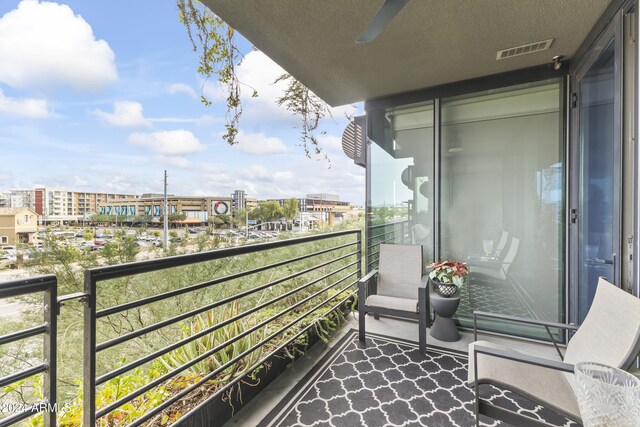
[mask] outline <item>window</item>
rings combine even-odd
[[[564,238],[565,170],[564,153],[562,80],[554,79],[440,99],[440,114],[436,115],[433,102],[369,111],[367,174],[368,185],[367,204],[368,271],[376,267],[378,245],[383,242],[422,244],[426,263],[447,258],[468,263],[471,272],[469,283],[461,288],[461,301],[455,317],[462,326],[470,326],[473,309],[481,309],[506,314],[555,321],[565,321]],[[482,323],[480,327],[500,332],[545,339],[538,331],[494,323]]]
[[[369,156],[368,178],[369,182],[369,264],[373,265],[377,257],[377,244],[382,243],[413,243],[422,245],[425,263],[433,261],[433,221],[434,209],[433,196],[434,174],[434,107],[432,103],[401,108],[396,108],[378,112],[374,115]]]
[[[24,223],[27,224],[28,224],[30,220],[30,216],[28,215],[24,215]]]
[[[8,237],[6,236],[0,236],[0,244],[8,244]]]

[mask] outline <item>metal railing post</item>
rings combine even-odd
[[[356,246],[358,263],[357,266],[357,279],[360,280],[362,276],[362,264],[363,260],[362,255],[362,232],[361,230],[357,230],[356,236],[357,242],[357,248]],[[363,261],[366,262],[366,259]]]
[[[5,427],[14,425],[37,414],[42,413],[43,423],[46,427],[56,427],[57,398],[56,393],[56,378],[57,300],[57,278],[53,275],[46,275],[37,277],[0,282],[0,299],[42,293],[43,311],[43,320],[42,324],[5,334],[0,336],[0,346],[7,345],[34,337],[42,335],[43,339],[42,358],[40,363],[33,363],[30,367],[13,372],[0,378],[0,387],[6,386],[31,379],[38,375],[42,374],[42,399],[24,406],[20,409],[0,420],[0,426]],[[8,402],[12,402],[12,397],[3,397],[2,404],[6,398]]]
[[[95,415],[96,411],[95,402],[96,392],[95,388],[96,368],[96,281],[93,276],[91,271],[87,270],[84,277],[84,290],[87,295],[84,302],[84,328],[83,351],[84,366],[83,373],[83,413],[82,422],[84,427],[95,427]]]
[[[43,334],[44,342],[43,353],[45,362],[48,366],[47,370],[43,373],[43,392],[44,398],[49,405],[43,416],[45,427],[56,427],[56,413],[57,393],[56,385],[57,371],[57,278],[54,277],[48,288],[44,294],[44,302],[45,306],[44,313],[44,323],[47,327],[47,331]]]

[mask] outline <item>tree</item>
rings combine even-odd
[[[231,225],[231,218],[229,215],[223,214],[218,214],[214,216],[213,217],[213,223],[214,227],[218,228],[227,227]]]
[[[298,213],[299,209],[299,202],[297,198],[292,198],[285,200],[284,205],[282,209],[283,211],[283,215],[286,219],[290,221],[294,219]]]
[[[173,222],[178,221],[184,221],[186,218],[186,214],[184,213],[176,213],[168,215],[168,220]]]
[[[243,208],[239,208],[235,213],[234,218],[235,219],[238,226],[246,226],[247,212],[247,210]]]
[[[132,235],[125,235],[123,231],[122,233],[116,233],[114,240],[105,243],[101,254],[104,258],[107,264],[111,265],[131,262],[135,261],[137,254],[141,251],[136,241],[136,237]]]
[[[206,80],[214,78],[226,89],[227,112],[226,117],[226,132],[222,138],[232,145],[237,143],[238,124],[243,111],[241,96],[243,86],[251,91],[251,97],[257,97],[258,93],[249,83],[240,81],[237,75],[237,68],[244,57],[238,48],[235,30],[214,14],[198,0],[175,0],[180,13],[180,20],[185,26],[194,51],[200,55],[198,71]],[[308,158],[312,152],[316,155],[321,155],[321,148],[315,134],[323,117],[331,115],[330,106],[289,74],[284,74],[276,79],[275,83],[281,81],[286,82],[287,86],[283,94],[276,102],[301,119],[301,144]],[[205,105],[210,106],[213,102],[201,93],[201,102]],[[324,158],[329,160],[325,153]]]
[[[272,221],[280,219],[283,215],[282,209],[277,201],[266,201],[264,202],[260,202],[257,208],[253,212],[252,210],[252,215],[258,220],[264,222]]]

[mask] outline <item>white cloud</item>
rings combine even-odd
[[[239,169],[237,174],[240,178],[250,180],[261,180],[270,179],[272,175],[266,167],[262,165],[247,165],[249,166],[244,166]]]
[[[320,135],[318,138],[318,143],[321,148],[330,150],[334,151],[338,151],[342,152],[342,141],[341,137],[338,137],[334,135],[330,135]]]
[[[194,89],[190,86],[184,83],[175,83],[170,85],[169,85],[167,89],[168,93],[172,94],[176,94],[183,93],[188,95],[195,99],[197,95]]]
[[[74,188],[75,187],[79,186],[84,187],[88,186],[91,183],[86,179],[77,175],[73,175],[72,179],[73,183]]]
[[[175,155],[180,156],[204,151],[206,148],[190,131],[184,130],[173,130],[171,131],[160,131],[149,133],[134,133],[129,135],[128,142],[134,145],[149,149],[161,155]]]
[[[212,115],[204,115],[199,117],[171,117],[149,118],[148,120],[155,123],[191,123],[195,124],[199,126],[207,126],[218,125],[224,122],[223,118]]]
[[[258,93],[258,97],[253,98],[251,89],[243,88],[242,99],[246,106],[245,113],[247,119],[256,121],[263,120],[267,117],[293,122],[298,119],[283,106],[278,106],[276,100],[282,96],[284,91],[287,86],[287,82],[282,82],[275,83],[276,79],[287,72],[261,51],[251,51],[244,58],[241,65],[238,69],[238,76],[240,80],[255,89]],[[330,108],[331,116],[336,119],[341,119],[347,116],[351,116],[356,112],[356,108],[351,105]]]
[[[92,114],[100,119],[107,124],[120,127],[137,128],[148,128],[152,126],[151,121],[145,118],[142,113],[143,107],[141,103],[129,101],[116,101],[114,104],[114,109],[113,113],[106,112],[101,110],[93,110]]]
[[[246,133],[241,130],[238,133],[237,138],[238,144],[233,146],[243,152],[251,154],[278,154],[286,152],[287,148],[280,138],[273,137],[269,137],[261,133]]]
[[[243,59],[242,63],[238,69],[238,78],[243,82],[249,85],[257,91],[259,96],[256,100],[261,99],[267,102],[271,105],[275,104],[276,99],[282,96],[283,89],[286,88],[286,82],[281,82],[275,83],[277,78],[286,73],[286,71],[261,51],[255,50],[248,53]],[[245,90],[244,97],[251,98],[251,90]]]
[[[175,156],[159,155],[154,158],[157,162],[180,168],[188,168],[190,165],[189,161],[185,157],[181,156]]]
[[[239,165],[200,163],[193,163],[190,169],[192,173],[190,192],[196,194],[220,195],[232,193],[235,189],[244,189],[250,197],[256,197],[260,199],[302,197],[309,193],[328,193],[340,195],[341,200],[351,201],[358,205],[362,205],[365,197],[365,169],[357,166],[345,156],[335,156],[329,169],[325,161],[313,161],[301,156],[292,155],[290,156],[279,156],[271,161],[260,164]]]
[[[42,99],[16,99],[5,96],[0,88],[0,113],[4,113],[17,116],[21,116],[31,118],[43,118],[51,116],[46,100]]]
[[[16,88],[39,87],[47,87],[62,84],[82,90],[92,90],[100,88],[117,79],[117,73],[114,54],[107,42],[103,40],[96,40],[91,27],[81,16],[75,14],[69,6],[55,3],[35,0],[22,0],[17,8],[0,17],[0,81]]]
[[[294,173],[290,171],[278,171],[273,174],[273,180],[276,182],[291,181],[294,177]]]

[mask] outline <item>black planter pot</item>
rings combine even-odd
[[[458,290],[457,286],[453,284],[443,283],[436,280],[431,279],[433,290],[438,294],[444,297],[450,297],[456,294]]]

